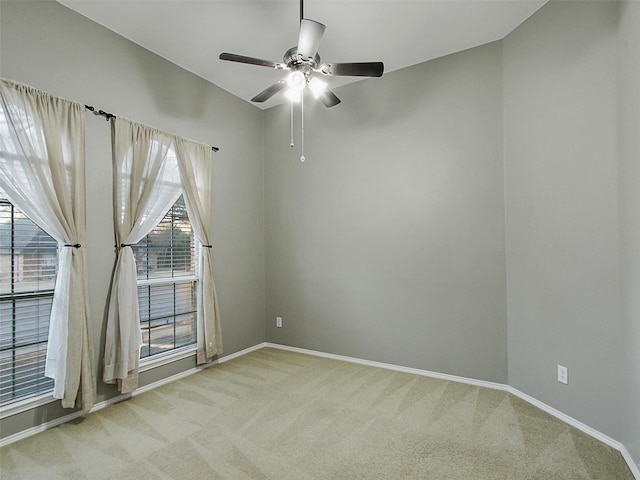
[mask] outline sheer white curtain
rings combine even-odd
[[[61,399],[63,407],[70,408],[79,405],[87,411],[95,401],[95,380],[92,339],[89,320],[86,269],[86,237],[84,151],[85,112],[83,106],[57,98],[31,88],[2,80],[0,86],[0,120],[3,124],[0,149],[4,153],[0,159],[0,184],[10,200],[40,227],[59,243],[59,263],[51,313],[45,376],[55,379],[53,397]]]
[[[112,127],[114,174],[114,216],[117,250],[117,256],[111,288],[108,312],[105,349],[103,381],[107,383],[118,383],[120,392],[127,393],[137,388],[138,377],[139,352],[141,344],[141,332],[139,321],[136,263],[131,246],[143,239],[160,221],[182,193],[179,170],[175,156],[168,154],[173,141],[171,136],[146,126],[118,118],[113,120]]]
[[[222,341],[218,305],[213,275],[210,228],[212,212],[211,205],[211,147],[176,137],[175,145],[184,197],[188,215],[196,237],[203,247],[199,265],[199,279],[197,295],[197,363],[201,364],[209,362],[217,355],[222,354]]]

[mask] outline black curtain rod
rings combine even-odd
[[[90,105],[85,104],[85,108],[90,111],[94,113],[96,115],[103,116],[108,121],[112,118],[116,118],[116,116],[103,110],[96,110],[96,108]],[[211,147],[214,152],[218,152],[221,148],[214,146]]]
[[[112,118],[117,118],[113,114],[106,112],[102,110],[96,110],[95,107],[89,105],[85,105],[85,108],[89,110],[95,114],[96,115],[104,116],[107,121],[111,119]]]

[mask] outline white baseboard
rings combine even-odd
[[[211,366],[223,363],[263,348],[265,344],[258,344],[235,353],[217,359],[203,366],[198,366],[138,388],[132,393],[118,395],[107,400],[97,403],[87,412],[80,410],[30,428],[24,430],[12,435],[0,439],[0,447],[4,446],[31,436],[45,431],[107,407],[114,404],[121,402],[164,385],[189,376]]]
[[[440,373],[414,368],[361,359],[300,348],[266,342],[263,346],[310,355],[337,360],[396,371],[406,373],[425,376],[483,387],[501,390],[507,390],[508,386],[503,384]]]
[[[627,463],[636,480],[640,480],[640,469],[626,448],[623,444],[552,407],[514,388],[504,384],[473,379],[419,369],[378,362],[306,349],[267,342],[263,342],[235,353],[220,358],[202,367],[196,367],[139,388],[131,394],[120,395],[96,404],[89,412],[77,411],[70,414],[25,430],[4,438],[0,439],[0,447],[31,436],[111,405],[128,399],[198,372],[203,369],[226,362],[266,347],[369,366],[472,385],[506,391],[535,406],[613,448],[619,451]]]
[[[71,421],[84,415],[85,411],[77,411],[72,413],[27,429],[6,437],[0,439],[0,447],[2,447],[45,431],[49,429]]]
[[[623,456],[629,467],[636,479],[640,480],[640,470],[631,455],[623,444],[591,427],[560,411],[512,387],[508,387],[508,391],[516,396],[548,413],[566,423],[576,428],[607,445],[619,451]]]
[[[267,347],[338,360],[396,371],[441,379],[483,387],[506,391],[535,406],[564,422],[578,429],[620,452],[624,458],[636,479],[640,480],[640,469],[626,448],[623,444],[556,409],[508,385],[445,374],[418,369],[377,362],[350,357],[272,343],[262,344]]]

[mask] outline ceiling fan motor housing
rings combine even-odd
[[[285,52],[283,59],[284,63],[292,70],[301,70],[307,75],[313,70],[315,70],[320,63],[320,57],[318,53],[316,53],[314,58],[310,58],[304,59],[299,53],[296,45]]]

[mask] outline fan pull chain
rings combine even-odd
[[[294,146],[294,111],[293,102],[290,102],[290,147],[293,148]]]
[[[304,96],[305,95],[301,94],[301,101],[300,99],[301,105],[301,155],[300,160],[301,162],[305,162],[304,149]]]

